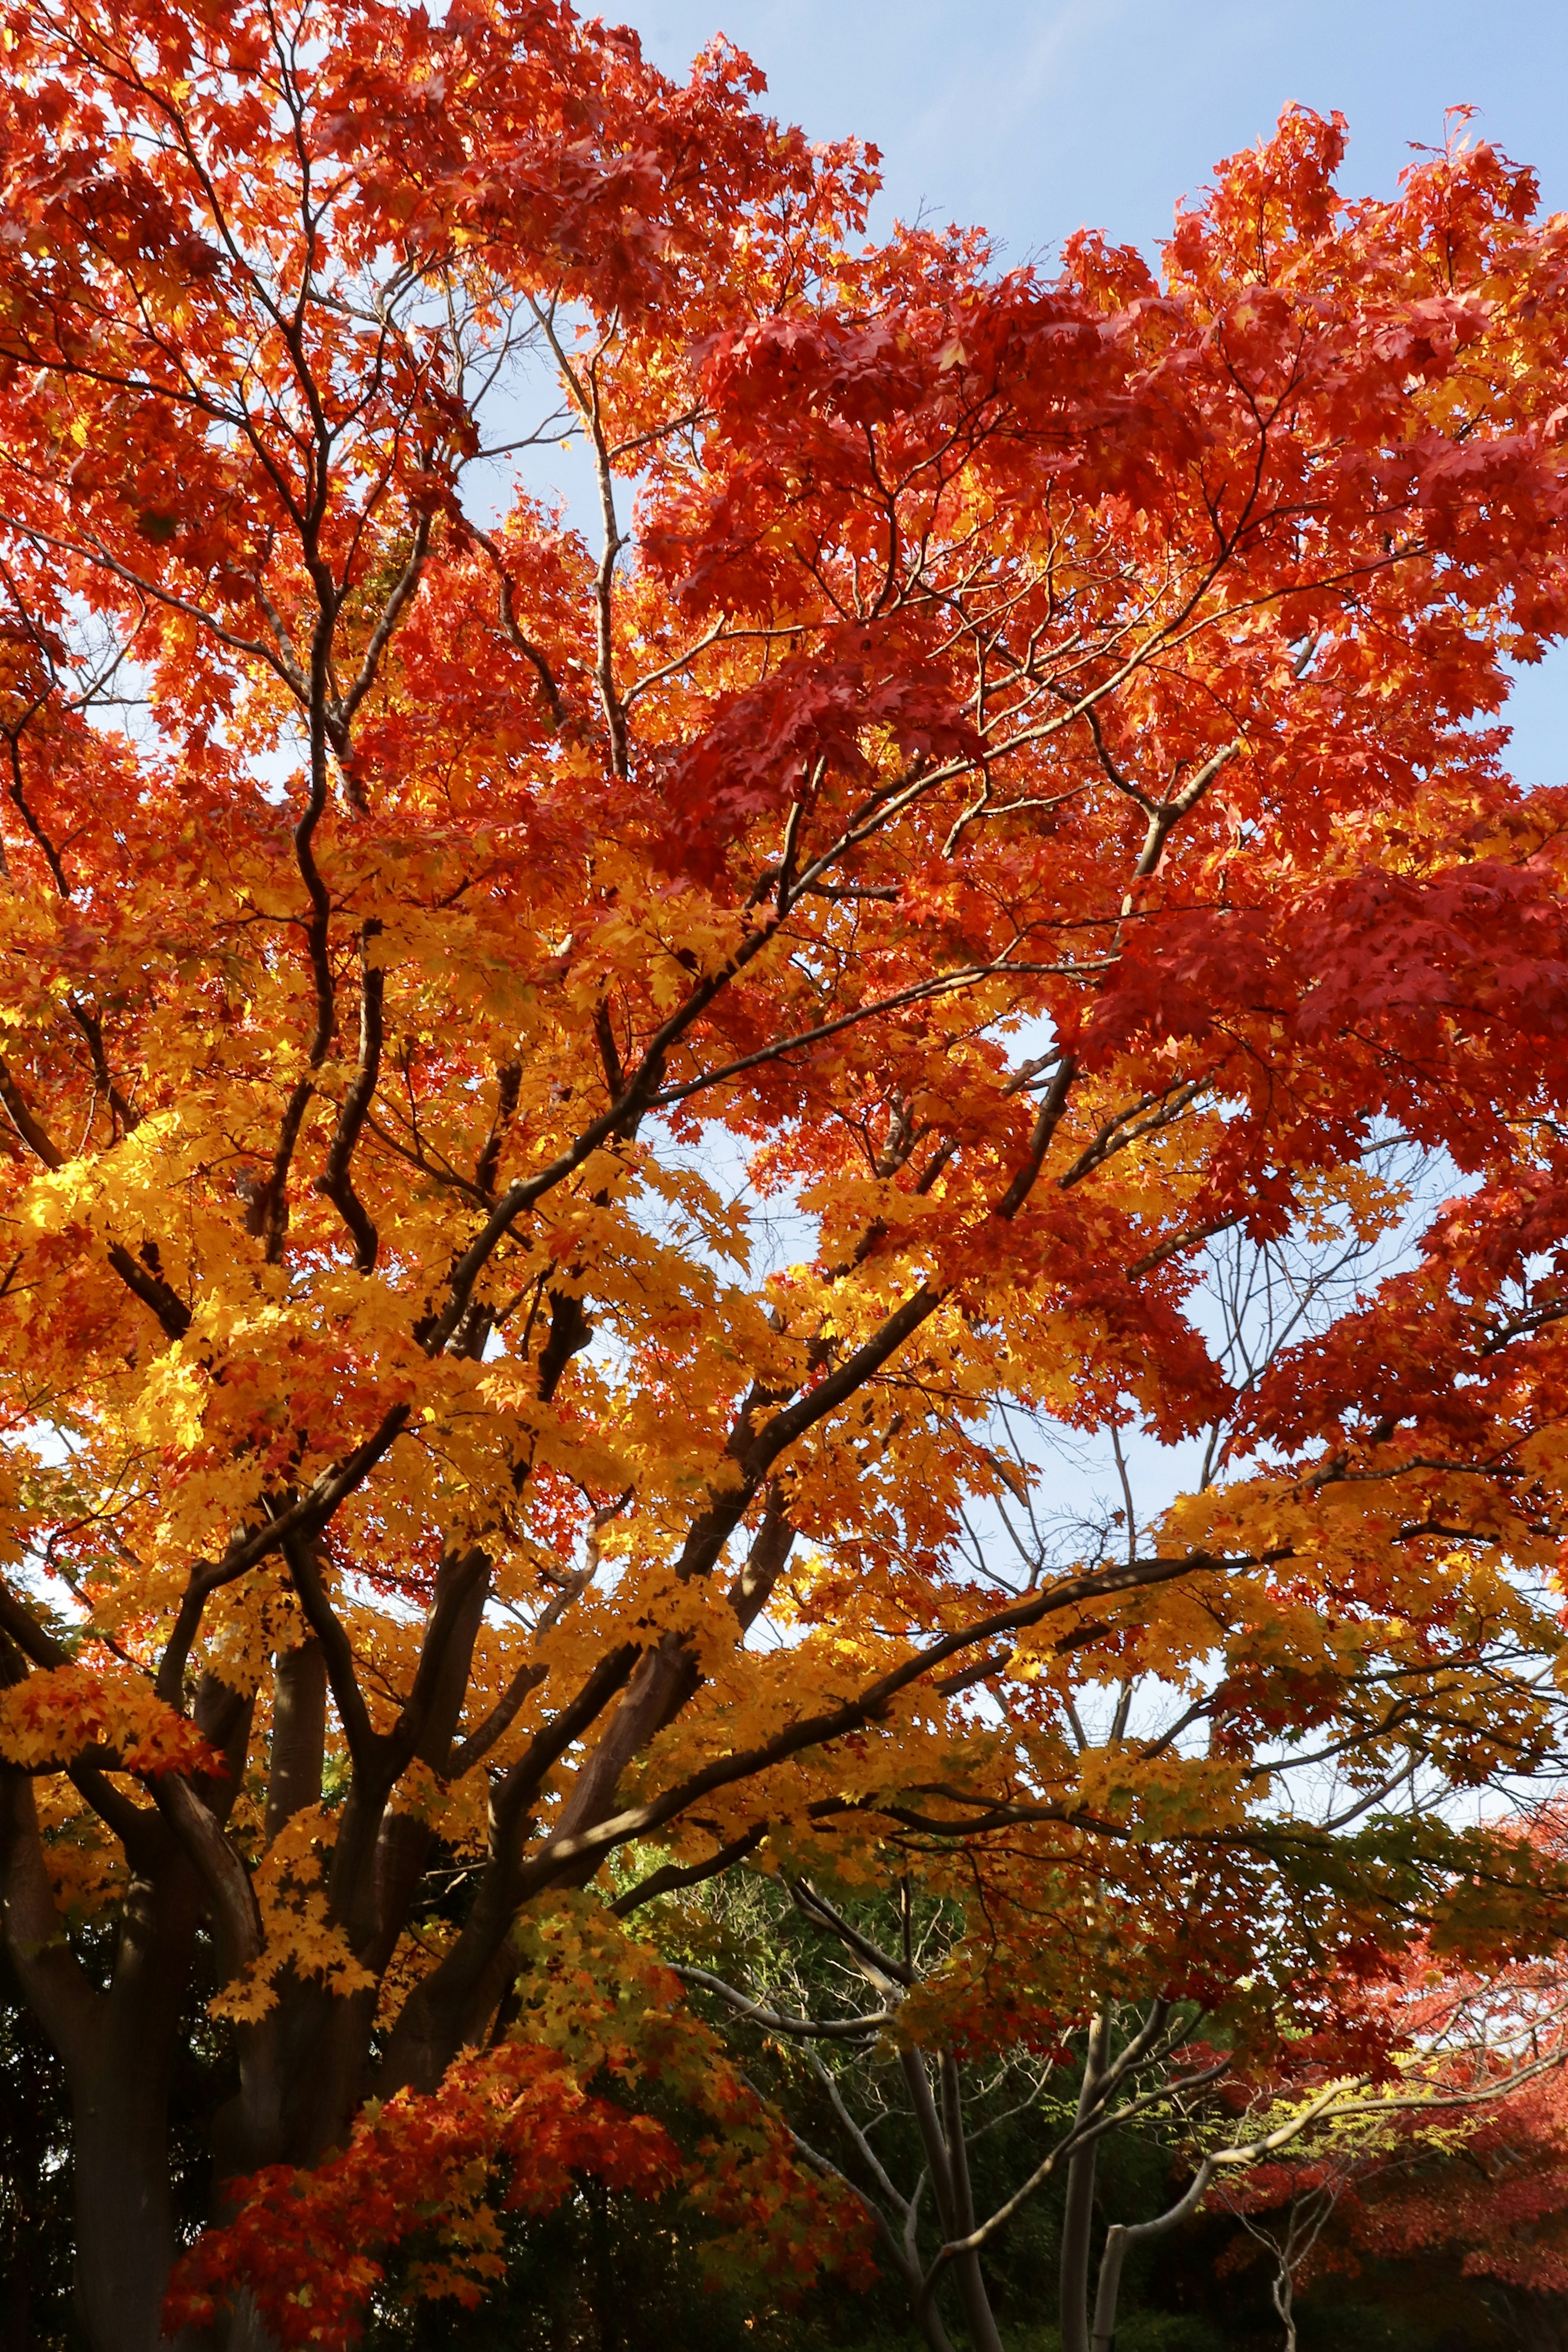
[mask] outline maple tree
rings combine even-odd
[[[1518,2340],[1532,2352],[1553,2352],[1563,2338],[1568,2284],[1563,2224],[1564,2123],[1562,2067],[1498,2105],[1468,2132],[1429,2136],[1353,2169],[1329,2215],[1307,2276],[1331,2270],[1356,2272],[1368,2258],[1394,2265],[1394,2275],[1414,2262],[1426,2273],[1477,2284],[1498,2301]]]
[[[544,2146],[632,2177],[648,2143],[529,2049],[515,1923],[591,1885],[618,1849],[658,1836],[677,1875],[825,1843],[847,1860],[893,1832],[1014,1850],[1087,1883],[1170,1836],[1247,1859],[1257,1726],[1334,1727],[1464,1785],[1538,1761],[1553,1738],[1551,1689],[1492,1658],[1548,1658],[1563,1475],[1563,795],[1519,789],[1502,767],[1505,669],[1561,635],[1568,230],[1535,218],[1530,174],[1459,140],[1381,203],[1335,194],[1343,126],[1296,111],[1179,218],[1163,268],[1079,236],[1056,275],[998,270],[975,233],[863,235],[874,158],[773,124],[750,62],[721,42],[680,85],[554,0],[455,6],[14,4],[4,8],[0,362],[5,1509],[3,1908],[15,1969],[71,2082],[81,2322],[97,2352],[155,2344],[173,2255],[163,2137],[171,2044],[198,1938],[211,1938],[240,2081],[214,2139],[224,2179],[341,2182],[444,2084],[492,2152],[503,2084]],[[1090,1556],[1011,1594],[954,1560],[963,1510],[1007,1489],[992,1421],[1008,1399],[1070,1425],[1177,1438],[1228,1415],[1226,1458],[1124,1560]],[[1398,1222],[1378,1155],[1392,1136],[1466,1180],[1405,1263],[1254,1380],[1231,1376],[1205,1341],[1200,1285],[1216,1235]],[[1068,1669],[1199,1682],[1218,1645],[1227,1666],[1207,1746],[1067,1738]],[[1438,1932],[1505,1949],[1521,1931],[1512,1862],[1480,1835],[1408,1865]],[[528,488],[528,451],[573,434],[588,457],[597,541]]]
[[[1568,2286],[1563,2244],[1564,2071],[1568,2064],[1568,1992],[1560,1953],[1475,1974],[1415,1948],[1388,1982],[1366,1997],[1399,2051],[1398,2067],[1373,2099],[1352,2098],[1281,2157],[1226,2184],[1218,2200],[1269,2253],[1275,2273],[1273,2294],[1289,2347],[1295,2346],[1294,2289],[1327,2271],[1355,2272],[1367,2255],[1397,2265],[1417,2253],[1447,2263],[1458,2277],[1500,2286],[1522,2339],[1556,2342],[1552,2313]],[[1254,2085],[1254,2106],[1275,2121],[1294,2096],[1299,2108],[1308,2077],[1288,2057],[1284,2069],[1264,2070]],[[1560,1853],[1564,1828],[1560,1803],[1531,1823],[1531,1838]]]

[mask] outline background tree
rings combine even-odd
[[[1568,2060],[1568,1993],[1560,1956],[1475,1977],[1417,1953],[1399,1979],[1375,1999],[1385,2013],[1396,2018],[1409,2054],[1401,2075],[1367,2111],[1355,2102],[1322,2144],[1305,2139],[1279,2167],[1266,2166],[1228,2187],[1219,2200],[1268,2249],[1275,2273],[1275,2300],[1289,2343],[1294,2341],[1295,2290],[1333,2272],[1357,2273],[1365,2262],[1397,2273],[1416,2253],[1454,2280],[1485,2282],[1521,2344],[1549,2347],[1560,2336],[1568,2284],[1562,2239],[1563,2072]],[[1533,1826],[1542,1843],[1561,1848],[1562,1819],[1551,1811]]]
[[[1134,2273],[1205,2207],[1231,2214],[1270,2251],[1274,2309],[1294,2344],[1293,2289],[1342,2196],[1522,2116],[1563,2059],[1559,1971],[1543,1964],[1435,1983],[1426,1959],[1369,1989],[1330,1967],[1320,1983],[1304,1975],[1302,1948],[1269,1954],[1259,1928],[1257,1972],[1228,1985],[1211,1973],[1211,2010],[1158,1993],[1140,2009],[1103,1997],[1082,2022],[1038,2000],[1031,1939],[998,1937],[986,1904],[966,1906],[962,1874],[941,1895],[929,1872],[879,1898],[830,1895],[806,1880],[789,1880],[786,1895],[742,1876],[668,1912],[657,1925],[683,1979],[750,2053],[751,2075],[784,2110],[804,2159],[852,2191],[875,2223],[883,2270],[901,2285],[914,2330],[939,2352],[952,2343],[943,2311],[979,2346],[1033,2341],[1042,2300],[1058,2309],[1063,2352],[1104,2352],[1116,2334],[1129,2257]],[[1050,2289],[1036,2276],[1034,2302],[1018,2293],[1019,2225],[1040,2200],[1051,2204]],[[1154,2143],[1162,2153],[1152,2180],[1107,2179],[1100,2160],[1130,2135]]]
[[[647,68],[632,39],[536,0],[424,15],[365,0],[116,8],[25,0],[5,11],[0,363],[5,1250],[5,1925],[13,1967],[71,2086],[79,2312],[94,2352],[148,2352],[174,2246],[166,2115],[189,1993],[209,1937],[238,2080],[211,2139],[233,2254],[252,2249],[231,2327],[312,2328],[296,2283],[269,2295],[259,2212],[285,2168],[319,2212],[358,2167],[416,2153],[437,2088],[490,2149],[509,2117],[598,2178],[658,2172],[648,2132],[529,2039],[512,1929],[525,1905],[574,1902],[618,1847],[657,1835],[694,1873],[770,1843],[870,1850],[890,1830],[1001,1849],[996,1891],[1058,1903],[1065,1950],[1106,1856],[1201,1814],[1248,1892],[1250,1750],[1074,1741],[1052,1675],[1092,1643],[1109,1672],[1194,1676],[1225,1629],[1233,1722],[1331,1709],[1366,1662],[1426,1713],[1433,1769],[1466,1785],[1543,1754],[1552,1714],[1531,1674],[1493,1676],[1487,1644],[1537,1654],[1561,1518],[1563,996],[1561,796],[1516,790],[1482,721],[1563,620],[1561,230],[1532,222],[1531,180],[1483,146],[1426,160],[1393,204],[1340,200],[1341,126],[1294,114],[1178,223],[1164,272],[1082,237],[1057,278],[995,271],[976,235],[863,236],[868,159],[771,124],[746,60],[717,46],[681,88]],[[1004,1486],[990,1431],[1004,1401],[1176,1439],[1208,1426],[1232,1389],[1194,1297],[1206,1242],[1240,1224],[1260,1240],[1335,1202],[1374,1229],[1399,1213],[1368,1160],[1394,1135],[1462,1171],[1468,1189],[1374,1295],[1247,1389],[1224,1480],[1165,1517],[1152,1544],[1006,1596],[953,1562],[964,1509]],[[1397,1856],[1441,1932],[1504,1944],[1526,1932],[1506,1840]],[[598,541],[508,479],[521,452],[571,431],[588,461]],[[960,1684],[973,1664],[1008,1700],[983,1715]]]
[[[963,1906],[917,1893],[907,1875],[891,1900],[839,1904],[807,1881],[789,1884],[795,1921],[781,1920],[760,1889],[735,1891],[711,1918],[688,1923],[690,1941],[720,1948],[678,1971],[696,1993],[711,1997],[734,2031],[760,2042],[764,2084],[790,2117],[796,2147],[806,2161],[851,2189],[874,2221],[883,2269],[901,2284],[912,2329],[936,2352],[952,2352],[943,2305],[960,2317],[965,2340],[1001,2352],[1007,2310],[1018,2312],[1016,2222],[1044,2190],[1066,2189],[1058,2258],[1064,2305],[1077,2293],[1081,2333],[1093,2177],[1078,2159],[1102,2137],[1170,2103],[1169,2063],[1191,2019],[1158,2002],[1115,2039],[1110,2019],[1095,2020],[1080,2081],[1063,2093],[1066,2039],[1052,2046],[1050,2021],[1037,2020],[1033,2036],[994,2048],[939,2039],[942,1979],[963,1934]],[[1226,2063],[1207,2053],[1194,2063],[1190,2086],[1213,2081]],[[993,1950],[989,1964],[1003,1970],[1017,1956]],[[909,2006],[921,2019],[912,2034],[902,2015]]]

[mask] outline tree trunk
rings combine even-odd
[[[973,2232],[976,2223],[963,2116],[962,2083],[957,2062],[944,2051],[939,2063],[954,2220],[955,2234],[966,2237]],[[1003,2352],[1002,2343],[986,2288],[978,2250],[972,2250],[958,2257],[955,2265],[963,2308],[974,2352]]]
[[[1213,2178],[1215,2163],[1212,2156],[1204,2158],[1185,2193],[1163,2214],[1144,2222],[1130,2225],[1113,2224],[1108,2229],[1101,2256],[1093,2321],[1091,2352],[1114,2352],[1116,2316],[1121,2274],[1126,2253],[1133,2243],[1152,2240],[1178,2227],[1196,2210]]]
[[[321,1801],[327,1723],[327,1677],[325,1654],[319,1640],[312,1638],[278,1657],[274,1677],[272,1737],[264,1834],[268,1846],[296,1812]]]
[[[184,1862],[175,1858],[156,1878],[134,1878],[127,1889],[111,1983],[92,2050],[65,2053],[71,2092],[77,2237],[75,2298],[79,2320],[93,2352],[157,2352],[165,2344],[161,2314],[175,2246],[170,2191],[167,2114],[174,2046],[189,1976],[196,1921],[195,1888]]]
[[[154,2069],[134,2062],[106,2064],[100,2079],[74,2102],[77,2244],[75,2299],[79,2321],[93,2352],[156,2352],[164,2343],[160,2315],[174,2257],[174,2239],[169,2197],[165,2120],[158,2085],[146,2079]]]
[[[939,2062],[944,2112],[939,2116],[921,2053],[910,2049],[900,2053],[900,2064],[910,2091],[914,2117],[924,2149],[944,2236],[949,2241],[969,2235],[975,2225],[962,2127],[961,2090],[955,2062],[945,2053]],[[974,2352],[1003,2352],[976,2252],[957,2256],[951,2263]],[[935,2315],[928,2293],[921,2315],[923,2326],[927,2311]]]
[[[1059,2309],[1062,2352],[1089,2352],[1089,2284],[1097,2150],[1098,2143],[1092,2140],[1077,2150],[1069,2159],[1062,2234],[1059,2284]],[[1080,2126],[1089,2114],[1104,2072],[1110,2020],[1104,2013],[1093,2021],[1089,2032],[1077,2117]]]

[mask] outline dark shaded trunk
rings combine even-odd
[[[175,2248],[169,2195],[165,2114],[153,2068],[121,2052],[106,2063],[98,2080],[73,2101],[78,2244],[75,2294],[78,2320],[95,2352],[154,2352],[164,2342],[160,2317]]]
[[[325,1654],[320,1641],[312,1638],[278,1658],[273,1688],[273,1718],[265,1832],[268,1845],[293,1815],[321,1801],[327,1719],[327,1676]]]
[[[241,2089],[219,2119],[216,2148],[220,2176],[247,2173],[276,2162],[313,2166],[342,2143],[371,2086],[371,2036],[376,2005],[373,1990],[344,1993],[285,1974],[277,1984],[277,2008],[241,2033]],[[352,1790],[337,1821],[328,1879],[331,1916],[360,1963],[379,1978],[406,1922],[435,1840],[420,1818],[387,1810],[395,1769],[384,1746],[356,1766]],[[278,1657],[274,1687],[274,1727],[266,1815],[269,1843],[297,1812],[321,1801],[330,1664],[321,1640],[312,1638]],[[445,1771],[458,1727],[488,1590],[488,1561],[480,1552],[446,1556],[437,1579],[431,1622],[443,1612],[445,1634],[420,1701],[421,1727],[414,1751],[437,1772]]]
[[[167,2116],[174,2043],[190,1973],[198,1916],[195,1880],[182,1860],[174,1857],[155,1877],[133,1879],[126,1895],[110,1986],[89,2047],[65,2051],[72,2109],[77,2239],[75,2299],[79,2324],[95,2352],[157,2352],[165,2342],[161,2315],[175,2247],[171,2194]]]

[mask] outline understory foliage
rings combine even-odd
[[[282,2343],[342,2345],[357,2339],[368,2306],[392,2271],[401,2299],[450,2298],[470,2309],[506,2274],[505,2214],[547,2215],[583,2193],[655,2200],[680,2189],[671,2224],[695,2241],[700,2272],[710,2287],[733,2280],[764,2294],[772,2279],[798,2294],[827,2266],[852,2284],[870,2277],[862,2219],[795,2161],[786,2133],[711,2032],[685,2012],[679,1979],[597,1913],[568,1899],[559,1916],[523,1927],[519,1940],[522,2003],[507,2039],[449,2067],[435,2094],[403,2092],[361,2114],[344,2148],[303,2176],[289,2165],[268,2168],[229,2191],[235,2218],[205,2232],[182,2267],[165,2316],[174,2324],[209,2324],[236,2276],[248,2280],[259,2313]],[[651,2096],[680,2131],[689,2152],[646,2104]]]
[[[1384,201],[1340,193],[1344,125],[1295,110],[1179,216],[1161,265],[1080,234],[1054,271],[1001,268],[976,231],[865,233],[876,158],[774,123],[751,61],[719,40],[679,83],[559,0],[460,0],[439,18],[388,0],[0,0],[0,1902],[16,1987],[68,2086],[78,2324],[93,2352],[151,2352],[183,2310],[233,2345],[349,2342],[383,2293],[484,2285],[519,2215],[647,2194],[767,2278],[864,2264],[863,2226],[667,1985],[626,2038],[606,1987],[662,1985],[641,1906],[734,1865],[853,1895],[911,1874],[963,1921],[916,2041],[1058,2049],[1129,2003],[1188,2003],[1251,2038],[1338,2032],[1409,1948],[1480,1972],[1549,1949],[1562,1925],[1562,1862],[1457,1792],[1529,1780],[1557,1760],[1568,1438],[1568,838],[1563,792],[1507,772],[1507,664],[1537,661],[1568,627],[1568,223],[1539,218],[1531,175],[1458,131]],[[195,2244],[168,2121],[197,1988],[213,2056]],[[1124,1501],[1100,1517],[1051,1502],[1056,1440],[1113,1458]]]

